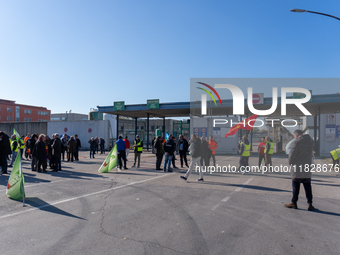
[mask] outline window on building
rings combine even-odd
[[[155,130],[155,126],[151,126],[151,131],[154,131]]]
[[[31,122],[32,121],[31,118],[25,118],[25,120],[23,121],[27,122]]]
[[[9,107],[7,107],[7,111],[10,112],[11,112],[11,108]]]
[[[24,112],[26,114],[31,114],[31,110],[25,109]]]
[[[51,121],[56,121],[60,120],[60,117],[53,117],[52,116]]]
[[[43,115],[47,116],[50,114],[48,112],[40,111],[38,111],[38,115]]]
[[[144,126],[141,126],[140,129],[143,130],[144,128]]]
[[[40,122],[44,122],[48,120],[39,119],[38,121]]]
[[[11,116],[7,116],[7,121],[11,121]]]
[[[121,130],[124,130],[124,126],[121,126]]]

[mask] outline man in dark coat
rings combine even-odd
[[[75,137],[76,145],[75,157],[75,161],[79,161],[79,151],[81,148],[81,143],[80,139],[79,139],[77,134],[75,134],[74,137]]]
[[[72,163],[74,161],[74,157],[76,150],[76,142],[73,136],[71,136],[69,141],[68,142],[68,151],[69,149],[68,160],[66,161],[70,161],[71,159]]]
[[[51,171],[61,171],[61,147],[62,145],[59,134],[55,134],[54,136],[54,140],[52,145],[51,146],[53,150],[54,164],[54,170]]]
[[[176,147],[177,145],[177,151],[179,152],[181,165],[182,169],[183,167],[183,160],[187,167],[189,167],[187,161],[187,152],[189,147],[188,144],[187,140],[183,138],[183,135],[180,135]]]
[[[44,140],[44,134],[40,134],[37,142],[35,143],[33,151],[33,158],[34,156],[37,160],[37,167],[36,171],[39,172],[40,172],[41,166],[43,167],[43,172],[47,172],[46,170],[46,166],[45,162],[47,157],[46,146]]]
[[[174,141],[173,140],[173,136],[171,133],[169,136],[169,139],[165,142],[164,147],[165,156],[164,157],[164,162],[163,171],[166,172],[167,166],[168,164],[168,172],[172,172],[172,169],[170,168],[173,156],[176,149],[176,145]]]
[[[96,141],[94,139],[94,137],[90,137],[92,138],[87,142],[90,144],[90,159],[92,154],[93,159],[94,157],[95,159],[94,155],[95,153],[95,149]]]
[[[31,138],[29,139],[28,140],[28,144],[30,152],[31,158],[32,158],[31,165],[31,169],[32,171],[36,171],[36,168],[37,160],[34,156],[33,153],[35,144],[38,139],[38,138],[37,134],[32,134]]]
[[[0,160],[1,174],[7,174],[7,156],[11,154],[12,153],[11,150],[10,144],[9,137],[5,132],[1,131],[0,132]]]
[[[164,154],[163,142],[163,138],[160,136],[158,136],[156,141],[154,145],[154,146],[156,150],[156,170],[163,170],[160,168],[161,164]]]
[[[306,195],[308,206],[308,210],[312,211],[314,208],[312,204],[312,198],[313,200],[311,185],[311,176],[310,167],[312,163],[313,159],[313,141],[311,137],[307,134],[303,135],[303,132],[300,130],[295,130],[294,135],[295,140],[292,145],[289,154],[288,160],[291,167],[291,175],[292,179],[293,195],[291,203],[283,205],[286,207],[297,209],[297,204],[300,188],[300,183],[303,183]]]
[[[184,176],[180,176],[181,179],[187,180],[196,164],[199,169],[200,177],[197,181],[204,181],[203,176],[203,174],[200,163],[200,158],[202,155],[202,146],[200,138],[194,134],[191,137],[190,144],[190,148],[191,160],[190,165],[188,170]]]

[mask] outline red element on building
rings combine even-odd
[[[27,105],[17,104],[13,101],[10,100],[0,99],[0,122],[31,122],[46,121],[50,121],[50,119],[51,111],[44,107],[39,107]]]

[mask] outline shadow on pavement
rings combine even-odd
[[[266,191],[275,192],[292,192],[290,191],[280,189],[267,187],[259,186],[252,185],[232,184],[217,182],[202,182],[202,184],[210,185],[225,186],[241,187],[246,189],[250,189]]]
[[[87,220],[85,219],[69,213],[58,208],[36,197],[26,197],[25,200],[25,204],[27,204],[40,210],[65,216],[79,219],[83,220]],[[22,203],[22,201],[14,200],[12,201],[17,201],[21,203]]]
[[[313,212],[321,214],[329,215],[334,216],[340,216],[340,214],[338,213],[324,211],[317,209],[313,210],[315,211],[311,211]]]

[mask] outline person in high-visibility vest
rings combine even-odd
[[[137,168],[140,168],[140,161],[141,155],[143,148],[143,141],[141,141],[139,135],[136,135],[136,140],[134,142],[134,146],[133,144],[134,150],[134,163],[133,167],[137,166],[136,165],[137,157],[138,159],[138,164]]]
[[[265,155],[265,164],[267,168],[267,169],[269,173],[269,166],[272,166],[272,160],[271,158],[273,153],[274,145],[272,141],[268,135],[265,139],[266,143],[266,146],[264,151]]]
[[[247,135],[244,135],[242,139],[239,143],[240,147],[240,161],[239,161],[241,173],[244,174],[246,173],[248,169],[245,167],[249,166],[249,159],[251,152],[250,153],[251,148],[251,144],[248,139]]]
[[[338,148],[337,149],[330,151],[331,156],[333,161],[333,170],[335,167],[339,167],[340,157],[340,148]],[[340,147],[340,145],[338,146]]]
[[[11,142],[10,140],[11,145],[12,157],[11,162],[9,166],[10,167],[12,167],[17,155],[18,151],[19,148],[18,143],[16,136],[17,135],[12,135],[11,138]]]
[[[25,136],[23,134],[20,139],[18,137],[19,146],[20,144],[21,159],[23,158],[23,152],[25,147],[25,143],[24,140]]]

